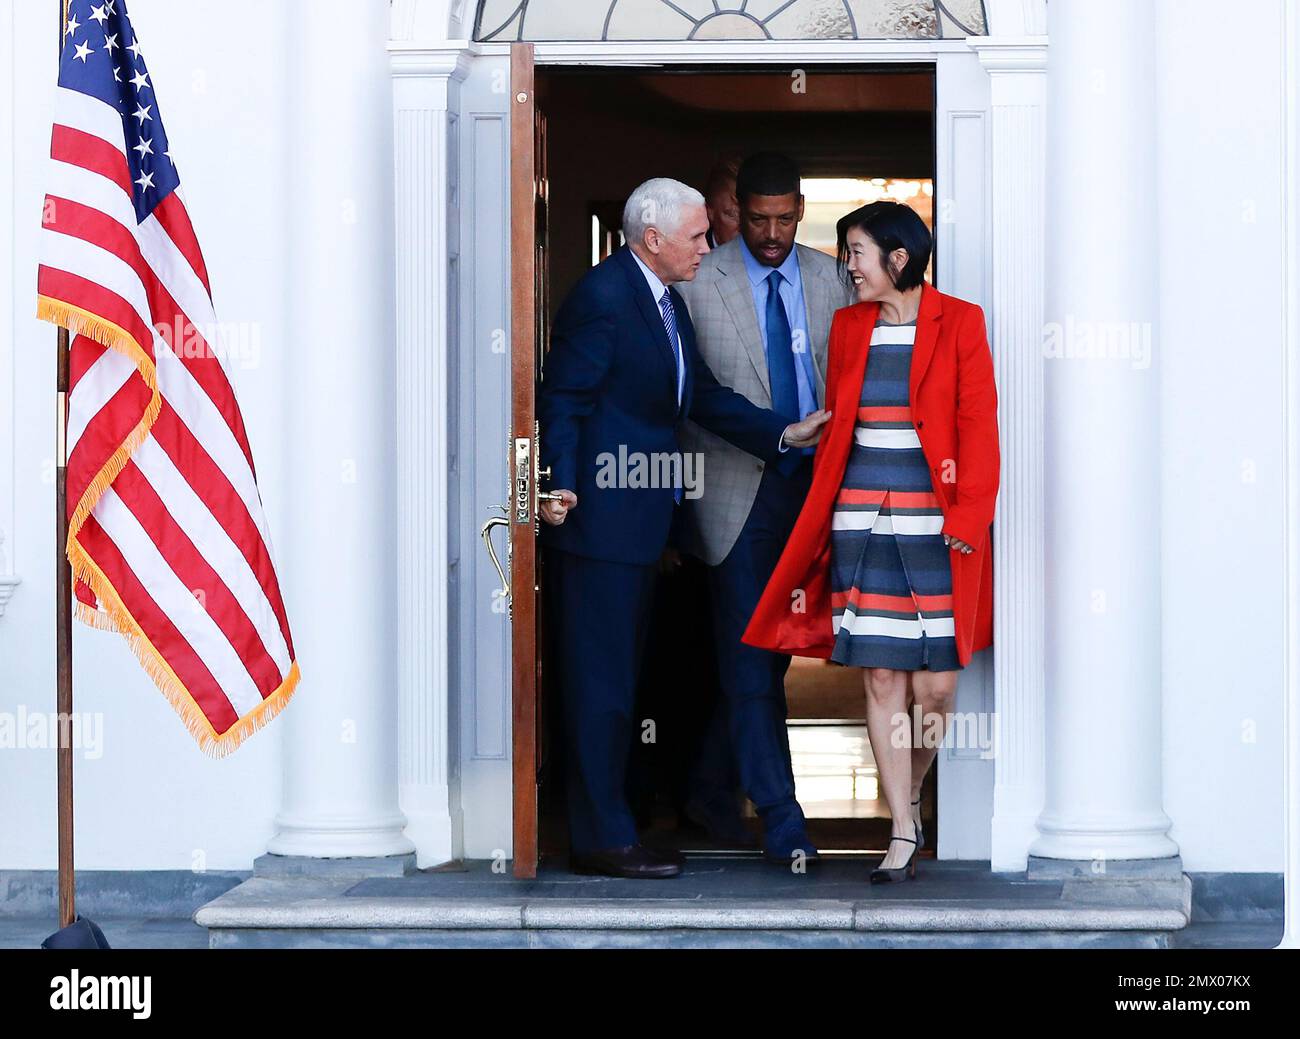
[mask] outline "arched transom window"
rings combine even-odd
[[[474,36],[477,41],[570,41],[795,40],[919,38],[957,38],[988,33],[983,0],[480,0]]]

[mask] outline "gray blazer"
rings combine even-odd
[[[687,302],[700,353],[717,380],[762,407],[771,408],[768,367],[750,283],[741,253],[741,241],[736,239],[706,254],[694,280],[674,285]],[[683,451],[701,454],[701,496],[684,500],[683,547],[711,566],[718,565],[732,549],[754,503],[764,467],[763,462],[686,419],[679,434]],[[855,302],[856,292],[839,279],[833,257],[796,243],[814,366],[817,404],[824,407],[828,336],[834,311]]]

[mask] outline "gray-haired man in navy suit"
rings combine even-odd
[[[637,674],[656,573],[676,511],[688,491],[677,429],[687,417],[734,445],[777,466],[795,467],[802,447],[815,443],[829,415],[819,411],[799,421],[758,406],[718,382],[700,358],[686,305],[671,284],[692,279],[708,249],[704,197],[684,184],[660,177],[636,188],[624,209],[624,234],[628,243],[582,277],[557,312],[538,397],[542,466],[550,468],[557,499],[542,504],[551,616],[557,630],[558,668],[568,756],[567,795],[573,870],[627,877],[666,877],[680,872],[680,858],[659,856],[642,847],[624,792]]]

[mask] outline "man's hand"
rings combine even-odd
[[[666,575],[671,574],[682,566],[682,560],[679,550],[669,546],[664,549],[658,562],[658,572]]]
[[[783,437],[785,443],[790,447],[801,448],[814,446],[818,442],[823,426],[831,419],[831,412],[824,410],[819,410],[810,414],[800,422],[789,425],[784,432]]]
[[[561,495],[561,500],[546,499],[542,501],[539,511],[541,518],[549,524],[558,526],[563,523],[569,510],[576,507],[578,499],[575,493],[565,488],[550,493]]]

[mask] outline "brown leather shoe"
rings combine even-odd
[[[571,856],[571,871],[581,875],[602,875],[633,879],[657,879],[678,876],[681,870],[680,857],[658,854],[638,844]]]

